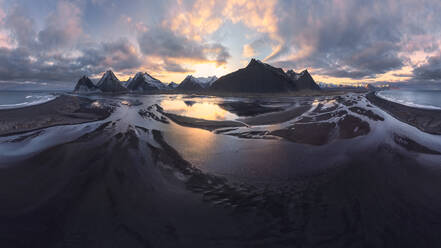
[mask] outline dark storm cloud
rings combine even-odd
[[[231,57],[231,56],[228,51],[228,49],[224,46],[220,44],[216,43],[217,44],[206,45],[205,53],[208,58],[214,58],[211,60],[215,60],[219,66],[220,65],[227,63],[227,59]]]
[[[132,44],[126,40],[122,39],[117,41],[98,44],[93,48],[85,48],[77,52],[80,54],[74,57],[69,57],[62,54],[31,53],[29,49],[21,48],[12,49],[4,48],[0,48],[0,78],[3,80],[28,80],[43,81],[47,80],[62,81],[72,81],[83,75],[91,75],[96,74],[111,68],[115,70],[121,70],[137,68],[141,65],[141,61]]]
[[[207,44],[189,39],[181,35],[176,34],[169,30],[164,28],[154,28],[141,34],[138,38],[139,47],[145,55],[154,55],[166,58],[180,58],[200,60],[210,60],[215,61],[219,64],[223,64],[226,63],[226,59],[230,57],[227,48],[220,44]]]
[[[79,75],[82,69],[80,65],[64,58],[56,56],[41,58],[43,57],[35,57],[26,49],[18,48],[16,49],[0,48],[0,78],[3,80],[33,80],[37,81],[52,80],[70,80]]]
[[[135,68],[141,66],[142,62],[138,52],[133,44],[126,39],[120,39],[114,42],[106,42],[102,43],[100,48],[99,48],[97,53],[104,54],[105,58],[102,62],[106,66],[110,66],[116,70],[121,70]]]
[[[415,79],[417,80],[421,80],[440,81],[441,79],[441,55],[436,55],[438,56],[433,56],[429,58],[428,57],[427,63],[415,68],[413,71]]]
[[[77,39],[81,38],[82,34],[82,29],[80,25],[80,11],[76,6],[69,2],[65,1],[58,2],[57,8],[54,12],[50,13],[45,22],[43,29],[37,32],[36,29],[35,20],[29,17],[29,12],[25,7],[15,6],[10,10],[6,18],[5,25],[11,32],[12,35],[20,47],[42,52],[74,45]]]
[[[140,36],[138,40],[140,48],[143,53],[147,55],[155,55],[167,57],[182,58],[188,58],[205,59],[202,47],[198,43],[188,39],[182,36],[176,35],[172,32],[168,30],[156,28],[145,32]]]
[[[19,46],[24,47],[31,48],[35,47],[36,43],[36,36],[35,25],[33,20],[27,17],[28,15],[27,10],[23,8],[19,7],[14,7],[5,18],[5,26],[10,30],[11,34],[15,39]]]
[[[80,13],[78,8],[70,2],[64,1],[58,3],[57,10],[49,15],[43,28],[37,33],[34,20],[30,18],[26,9],[17,7],[11,9],[5,19],[5,24],[18,46],[10,48],[4,47],[0,49],[0,80],[26,80],[43,81],[50,80],[59,81],[74,80],[83,75],[93,75],[111,68],[117,71],[136,68],[142,65],[142,60],[136,46],[126,39],[122,38],[112,41],[100,42],[82,41],[83,36],[79,18]]]
[[[186,73],[193,73],[194,71],[183,67],[179,64],[175,63],[171,61],[166,60],[164,64],[163,69],[164,69],[169,72]]]
[[[391,70],[401,68],[405,62],[399,55],[400,49],[399,45],[402,38],[403,17],[399,9],[393,4],[388,1],[323,1],[319,2],[305,1],[281,1],[279,8],[294,10],[290,12],[281,12],[278,34],[283,37],[284,43],[280,51],[268,59],[277,62],[281,65],[297,67],[310,67],[319,68],[324,73],[338,77],[352,77],[356,78],[373,77]],[[302,56],[302,52],[307,53]]]
[[[402,59],[398,57],[398,47],[392,43],[378,42],[373,45],[362,50],[350,55],[350,57],[341,59],[346,66],[342,69],[337,65],[332,65],[324,69],[323,73],[330,76],[352,78],[358,79],[372,77],[378,74],[382,74],[392,70],[401,68],[404,64]]]

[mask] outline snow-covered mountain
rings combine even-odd
[[[83,76],[77,83],[74,89],[74,92],[77,93],[94,93],[101,92],[101,90],[96,86],[93,83],[87,76]]]
[[[181,90],[187,91],[200,90],[206,89],[210,87],[217,79],[217,77],[216,76],[206,77],[194,77],[190,75],[183,80],[177,88]]]
[[[132,91],[144,91],[161,90],[165,90],[168,88],[166,84],[163,83],[159,80],[151,76],[147,73],[143,72],[138,72],[133,79],[129,80],[128,83],[127,88]]]
[[[107,70],[97,84],[97,87],[103,92],[123,92],[127,91],[127,90],[118,79],[111,70]]]

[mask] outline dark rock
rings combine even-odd
[[[139,72],[135,76],[127,85],[127,89],[131,91],[146,92],[153,91],[162,90],[167,88],[168,87],[159,80],[153,77],[147,73],[143,73]]]
[[[101,91],[106,92],[126,92],[127,90],[121,83],[111,70],[108,70],[103,76],[98,83],[97,86]]]
[[[194,77],[191,75],[189,75],[175,88],[182,91],[201,91],[210,87],[211,85],[217,78],[213,76],[214,77],[204,78],[198,78]]]
[[[296,90],[295,86],[292,81],[284,72],[281,68],[276,68],[257,60],[252,59],[247,67],[221,77],[216,81],[213,84],[210,89],[213,91],[237,93],[266,93],[287,92]]]
[[[320,88],[316,83],[312,77],[307,70],[302,71],[302,72],[297,74],[292,70],[288,70],[286,73],[291,79],[295,85],[296,89],[301,90],[320,90]]]
[[[98,87],[94,85],[92,81],[86,76],[83,76],[77,83],[74,89],[74,92],[77,93],[87,93],[99,91]]]

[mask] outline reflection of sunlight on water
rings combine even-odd
[[[181,155],[185,155],[186,159],[191,159],[192,163],[198,166],[201,166],[212,156],[213,152],[217,150],[218,143],[218,139],[217,135],[209,131],[201,129],[193,128],[188,128],[182,127],[178,125],[173,125],[169,126],[172,130],[163,133],[167,138],[168,142],[174,147],[178,149]]]
[[[236,115],[229,112],[219,107],[217,104],[209,102],[194,102],[190,101],[186,104],[183,100],[163,100],[160,104],[166,112],[169,112],[190,117],[203,119],[210,120],[227,120],[236,119],[237,117]]]
[[[319,106],[319,104],[322,104],[321,110],[329,109],[330,108],[334,107],[337,103],[338,102],[334,99],[314,99],[313,103],[312,101],[312,106],[315,108]]]

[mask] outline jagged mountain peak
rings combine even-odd
[[[83,75],[78,81],[74,89],[74,92],[77,93],[88,93],[95,92],[99,91],[97,86],[95,86],[91,80],[85,75]]]
[[[162,90],[167,88],[167,85],[163,84],[160,80],[156,79],[146,72],[138,72],[130,82],[127,87],[129,90],[136,91],[147,91],[158,90]]]
[[[266,65],[266,64],[259,60],[254,58],[252,58],[247,66],[247,67],[258,66]]]
[[[188,90],[186,91],[195,90],[200,90],[208,88],[213,84],[213,82],[217,80],[217,76],[203,77],[194,77],[193,75],[189,75],[179,84],[178,88],[182,90]]]
[[[101,91],[106,92],[123,92],[128,90],[122,85],[122,84],[118,78],[115,75],[112,70],[107,70],[99,81],[97,85],[97,86]]]

